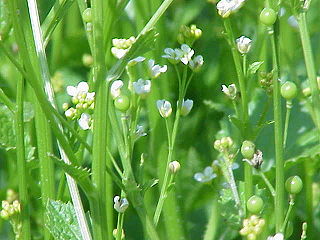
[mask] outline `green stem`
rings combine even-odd
[[[311,240],[312,239],[314,226],[313,225],[314,221],[313,217],[314,215],[313,202],[314,197],[313,194],[313,182],[314,168],[313,159],[311,158],[306,158],[304,162],[305,181],[304,181],[306,208],[306,213],[308,226],[307,233]]]
[[[236,46],[234,36],[229,18],[224,19],[224,24],[228,38],[235,66],[238,79],[238,83],[240,88],[241,95],[242,115],[242,120],[244,126],[242,130],[242,138],[246,140],[249,136],[249,131],[248,127],[249,123],[248,102],[245,81],[245,77],[244,73],[246,70],[242,68],[240,56]],[[244,169],[245,187],[245,200],[247,201],[251,196],[253,192],[253,183],[252,168],[249,164],[245,163]],[[242,66],[245,67],[245,60]]]
[[[22,237],[21,239],[27,240],[31,239],[30,224],[30,215],[29,204],[28,189],[26,173],[25,149],[24,140],[24,133],[23,110],[23,102],[24,80],[20,77],[17,83],[17,100],[16,98],[17,106],[17,110],[15,116],[17,147],[16,151],[17,153],[17,165],[19,184],[19,196],[22,212],[21,210],[22,223],[22,227],[21,231]]]
[[[269,190],[272,196],[275,197],[276,193],[274,188],[268,179],[265,175],[261,170],[258,170],[258,173],[261,177],[265,183]]]
[[[273,60],[273,69],[274,73],[273,82],[273,95],[274,117],[274,121],[275,147],[276,169],[276,186],[275,207],[276,231],[279,232],[283,221],[284,209],[284,170],[283,147],[283,137],[282,120],[281,97],[280,93],[279,70],[279,64],[277,47],[274,32],[274,28],[269,31],[270,34]]]
[[[283,146],[285,149],[286,145],[287,137],[288,133],[288,129],[290,117],[291,110],[292,106],[292,102],[291,101],[287,101],[286,106],[286,117],[285,119],[284,134]]]
[[[122,240],[123,223],[124,219],[124,213],[119,213],[118,216],[117,225],[117,229],[116,240]]]
[[[0,101],[2,101],[2,103],[6,105],[11,112],[14,113],[16,107],[15,105],[4,92],[0,87]]]
[[[294,199],[294,196],[290,196],[291,199],[290,200],[289,205],[284,221],[280,230],[280,232],[285,233],[285,231],[290,215],[291,212],[295,203],[293,197]]]
[[[315,114],[315,117],[316,125],[319,131],[319,140],[320,138],[320,107],[319,109],[320,103],[320,89],[319,91],[317,80],[315,67],[313,54],[311,45],[310,38],[307,26],[306,13],[307,12],[302,12],[299,14],[298,21],[300,32],[300,36],[304,55],[307,72],[308,77],[311,89],[312,102]]]

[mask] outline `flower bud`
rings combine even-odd
[[[244,36],[239,37],[241,38],[236,39],[236,42],[238,50],[241,54],[246,54],[250,51],[251,45],[252,40],[251,39]]]
[[[229,86],[223,85],[222,86],[222,92],[228,97],[232,100],[234,100],[236,98],[237,94],[237,89],[235,84],[230,84]]]
[[[185,101],[183,100],[181,108],[181,115],[184,116],[188,115],[190,112],[193,106],[193,101],[189,99],[188,99]]]
[[[120,197],[119,196],[115,196],[114,199],[114,208],[116,211],[120,213],[124,213],[128,207],[129,205],[129,203],[127,199],[125,198],[120,199]]]
[[[158,100],[157,103],[157,107],[161,116],[164,118],[166,118],[170,116],[172,112],[172,110],[171,103],[169,101],[163,100]]]
[[[169,163],[169,169],[172,174],[173,174],[177,173],[180,169],[180,163],[177,161],[173,161]]]

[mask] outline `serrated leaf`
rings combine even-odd
[[[56,164],[58,165],[68,174],[77,182],[88,196],[92,196],[95,192],[94,187],[89,177],[90,177],[91,174],[89,169],[82,168],[81,166],[78,166],[74,164],[67,164],[62,160],[53,155],[50,155],[51,158],[54,159]]]
[[[151,49],[152,46],[155,41],[157,34],[154,29],[151,29],[144,34],[137,38],[135,42],[131,47],[127,54],[122,58],[117,61],[115,65],[111,68],[107,75],[106,80],[108,81],[112,81],[120,77],[126,66],[129,61],[134,58],[138,56],[143,54]]]
[[[46,226],[50,232],[56,240],[82,240],[80,229],[77,220],[75,212],[73,205],[69,202],[65,203],[59,201],[49,200],[46,207]]]
[[[255,62],[249,65],[248,70],[247,72],[249,77],[255,74],[264,62],[263,61],[261,62]]]

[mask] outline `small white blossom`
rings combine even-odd
[[[150,80],[146,80],[140,79],[136,82],[133,82],[133,87],[136,94],[142,96],[140,97],[145,97],[149,92],[150,94],[151,88],[151,82]]]
[[[236,97],[237,93],[237,89],[235,84],[232,84],[228,86],[224,85],[222,85],[222,92],[231,99],[234,100]]]
[[[213,172],[213,168],[210,166],[209,166],[205,168],[203,172],[199,172],[194,175],[194,179],[199,182],[204,183],[208,182],[215,178],[217,175]]]
[[[171,103],[169,101],[163,100],[158,100],[156,104],[160,114],[163,118],[166,118],[170,116],[172,112],[172,110]]]
[[[183,51],[183,56],[181,58],[181,62],[186,65],[188,64],[194,54],[194,50],[190,48],[187,44],[182,44],[181,47],[182,53]]]
[[[114,199],[114,208],[117,212],[122,213],[124,213],[128,207],[129,205],[129,203],[127,199],[126,198],[120,199],[120,197],[119,196],[115,196]]]
[[[81,129],[86,130],[88,130],[90,128],[91,122],[91,117],[90,115],[86,113],[82,113],[80,119],[79,118],[78,123]]]
[[[162,57],[168,59],[170,63],[174,64],[178,64],[176,63],[180,62],[181,58],[183,57],[183,53],[181,49],[177,49],[167,48],[164,50],[165,54],[166,55],[162,55]]]
[[[222,0],[217,3],[217,7],[216,5],[219,15],[220,15],[224,18],[230,17],[229,16],[229,15],[235,12],[239,9],[241,8],[245,1],[246,0]]]
[[[284,240],[284,235],[281,233],[277,233],[277,234],[273,236],[270,236],[266,239],[269,240]]]
[[[249,52],[251,47],[251,42],[253,41],[249,38],[244,36],[239,37],[241,38],[236,39],[236,42],[238,50],[241,54],[245,54]]]
[[[169,167],[170,172],[174,174],[178,172],[180,169],[180,163],[177,161],[174,161],[170,162],[168,167]]]
[[[155,65],[155,61],[152,59],[151,58],[148,62],[148,66],[149,74],[151,77],[151,78],[155,78],[159,77],[161,73],[163,73],[167,71],[167,65],[162,66],[162,67],[159,65]]]
[[[75,116],[76,110],[77,109],[71,108],[70,108],[65,111],[65,115],[66,117],[71,119],[72,118]]]
[[[117,98],[121,93],[121,89],[123,86],[123,81],[121,80],[117,80],[113,82],[110,88],[111,96],[112,94],[113,99]]]
[[[142,137],[147,135],[147,133],[145,131],[143,126],[141,125],[137,125],[135,133],[137,137],[137,138]]]
[[[144,61],[145,59],[145,57],[139,56],[129,61],[128,64],[129,67],[135,66],[136,64]]]
[[[67,86],[67,91],[68,95],[73,96],[71,97],[75,97],[79,95],[86,94],[87,94],[89,90],[89,86],[88,86],[87,82],[81,82],[76,86],[78,87],[71,86]]]
[[[193,58],[193,59],[189,61],[189,65],[192,71],[197,72],[200,70],[204,62],[203,57],[200,55],[197,56]]]
[[[118,59],[120,59],[124,57],[129,50],[130,49],[121,49],[114,47],[112,47],[111,49],[111,53],[114,54],[112,55]]]
[[[193,100],[187,99],[188,100],[183,100],[182,102],[181,111],[181,115],[184,116],[188,115],[190,112],[193,106]]]

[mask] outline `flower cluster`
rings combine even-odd
[[[87,83],[85,82],[80,82],[76,87],[72,86],[68,86],[67,88],[67,92],[72,98],[72,103],[73,103],[75,107],[69,107],[67,103],[63,103],[63,108],[65,111],[65,115],[68,119],[73,120],[78,120],[78,123],[80,127],[84,130],[88,130],[92,125],[92,119],[90,114],[94,108],[94,101],[95,93],[93,92],[89,92],[89,87]]]
[[[111,49],[112,54],[117,58],[119,59],[125,56],[127,52],[128,52],[132,45],[136,40],[134,36],[132,36],[128,39],[120,39],[116,38],[112,40],[113,47]]]
[[[225,152],[229,151],[232,147],[233,146],[233,142],[232,138],[228,137],[223,137],[220,139],[215,140],[214,144],[214,148],[218,151],[221,152]]]
[[[217,7],[218,12],[221,17],[226,18],[230,16],[230,14],[234,13],[240,9],[243,5],[245,1],[246,0],[223,0],[219,1],[216,7]]]
[[[181,44],[187,44],[192,45],[194,41],[200,38],[202,34],[202,30],[198,28],[197,27],[196,25],[192,25],[189,27],[185,25],[182,25],[180,28],[179,33],[177,37],[178,42]]]
[[[177,63],[181,62],[185,65],[189,65],[190,68],[194,71],[199,71],[203,64],[204,63],[203,58],[201,55],[196,56],[192,59],[194,55],[194,50],[190,48],[187,44],[182,44],[180,49],[178,48],[174,49],[170,48],[166,48],[164,51],[165,55],[161,56],[164,58],[168,59],[169,62],[173,64],[177,64]]]
[[[266,94],[272,94],[273,88],[273,72],[268,72],[270,73],[264,72],[260,72],[259,74],[260,80],[259,82],[261,87],[268,93]]]
[[[243,226],[241,230],[240,229],[240,233],[242,236],[246,236],[248,240],[256,240],[258,235],[261,233],[265,224],[265,220],[255,215],[253,215],[247,219],[244,219],[243,222]]]

